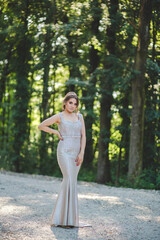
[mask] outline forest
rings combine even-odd
[[[151,189],[160,189],[160,28],[160,0],[67,0],[0,0],[0,93],[0,169],[22,173],[38,174],[51,176],[62,177],[57,161],[57,144],[59,140],[58,136],[38,130],[38,125],[44,120],[61,111],[63,98],[68,91],[74,91],[78,95],[80,103],[79,112],[84,116],[86,131],[86,144],[84,160],[77,179],[85,181],[93,181],[107,185]],[[58,130],[57,124],[49,126]]]

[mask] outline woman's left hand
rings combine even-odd
[[[82,165],[83,159],[83,154],[81,153],[79,153],[75,161],[76,163],[77,161],[76,165],[79,166],[81,163]]]

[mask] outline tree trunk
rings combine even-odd
[[[7,92],[6,88],[8,80],[9,69],[9,65],[11,56],[11,46],[8,51],[7,58],[7,62],[6,66],[4,63],[4,68],[2,70],[1,76],[2,76],[0,80],[0,117],[2,120],[2,125],[0,125],[1,131],[1,137],[2,137],[0,141],[0,147],[1,149],[5,149],[6,145],[5,144],[5,135],[7,135],[6,137],[8,136],[8,132],[7,132],[5,132],[5,123],[6,119],[5,112],[6,111],[5,106],[6,102],[5,97],[5,93]],[[9,108],[8,98],[9,100],[10,95],[8,94],[7,103]],[[7,131],[8,131],[8,123],[7,125]],[[3,106],[4,103],[4,108]]]
[[[83,90],[83,95],[84,99],[86,96],[85,104],[86,112],[88,112],[88,114],[85,119],[85,123],[87,131],[86,132],[86,137],[87,141],[86,144],[86,148],[84,158],[84,166],[89,168],[92,164],[94,157],[93,143],[92,128],[94,121],[94,114],[93,109],[96,92],[97,91],[95,87],[97,82],[97,77],[94,73],[94,72],[97,68],[99,65],[99,60],[98,51],[92,43],[91,46],[89,56],[89,60],[90,64],[89,73],[90,77],[89,81],[91,85],[91,87],[86,90]],[[99,26],[99,22],[101,18],[102,12],[99,1],[97,0],[96,1],[90,2],[90,6],[93,19],[92,23],[91,24],[91,33],[92,35],[97,37],[98,39],[99,29],[98,31]]]
[[[128,176],[130,179],[134,178],[140,174],[142,170],[143,152],[143,146],[144,124],[144,108],[145,96],[144,83],[145,65],[147,54],[149,39],[149,30],[152,11],[152,0],[142,0],[140,10],[139,17],[138,40],[138,45],[136,54],[135,65],[134,69],[136,73],[135,77],[132,81],[132,110],[131,129],[130,142],[129,163],[129,167]]]
[[[51,4],[47,14],[46,25],[48,25],[45,37],[45,43],[43,55],[43,64],[44,68],[43,79],[43,92],[41,108],[41,122],[47,118],[48,117],[47,115],[49,107],[49,101],[51,94],[48,90],[49,84],[49,80],[50,66],[52,55],[53,54],[51,50],[52,48],[52,40],[54,36],[54,33],[50,24],[53,23],[55,24],[56,23],[56,19],[54,15],[54,14],[56,11],[56,4],[54,0]],[[42,174],[46,174],[47,172],[47,166],[46,162],[48,158],[48,147],[46,143],[46,139],[47,135],[46,132],[42,131],[41,132],[41,143],[39,153],[40,151],[40,162],[39,167],[41,175]]]
[[[145,84],[146,98],[146,107],[145,112],[146,110],[146,116],[144,120],[145,129],[144,132],[144,145],[143,150],[144,148],[143,160],[144,158],[143,165],[143,169],[150,169],[156,166],[156,160],[158,156],[157,146],[156,145],[156,141],[157,125],[159,121],[159,119],[155,117],[158,107],[158,93],[155,89],[155,84],[157,83],[158,85],[158,73],[155,72],[155,69],[150,68],[148,71],[148,80]],[[160,11],[158,11],[157,10],[153,11],[152,18],[152,61],[156,63],[156,55],[157,57],[156,48],[158,39],[158,35],[159,20],[160,20],[158,15]],[[147,115],[149,112],[153,112],[152,115],[153,116],[149,118],[149,120]]]
[[[101,106],[100,123],[100,127],[99,146],[99,155],[98,159],[97,178],[97,182],[100,183],[110,182],[111,180],[110,168],[109,153],[109,142],[110,136],[111,118],[109,112],[110,106],[111,108],[111,103],[110,103],[108,98],[107,100],[104,96],[101,100]],[[107,125],[107,129],[106,127]]]
[[[99,148],[98,164],[97,175],[97,182],[101,183],[110,182],[111,180],[110,166],[109,153],[110,132],[111,124],[111,107],[113,100],[112,94],[113,92],[113,78],[114,77],[109,74],[107,74],[109,69],[111,70],[113,66],[112,65],[105,55],[104,68],[104,69],[108,70],[104,77],[102,73],[101,80],[101,98],[100,119],[100,127]],[[116,18],[119,5],[118,4],[118,0],[110,0],[109,5],[108,3],[109,12],[110,24],[107,29],[107,37],[106,48],[109,52],[109,54],[114,55],[115,53],[115,46],[117,29]]]
[[[41,110],[41,122],[47,118],[48,108],[48,103],[50,95],[48,91],[49,83],[49,72],[50,68],[51,52],[50,54],[51,42],[50,29],[47,29],[44,52],[45,59],[43,63],[44,67],[43,82],[43,92]],[[48,154],[47,150],[46,137],[46,132],[41,131],[41,137],[40,154],[40,162],[39,167],[41,175],[42,174],[46,173],[44,167],[45,169],[46,164],[45,164]]]
[[[19,18],[20,18],[22,23],[19,27],[17,33],[17,44],[16,48],[17,54],[17,58],[15,62],[16,84],[15,101],[12,111],[13,109],[13,120],[14,124],[13,133],[13,138],[14,136],[12,147],[13,145],[13,163],[16,172],[20,172],[23,171],[22,167],[22,163],[24,158],[22,154],[22,151],[24,143],[28,138],[28,106],[30,97],[29,88],[29,83],[28,76],[30,68],[29,62],[30,58],[30,49],[31,43],[29,38],[28,27],[29,4],[29,1],[27,0],[20,10],[19,14],[20,14]]]
[[[130,88],[127,88],[124,98],[122,100],[121,99],[123,108],[121,109],[120,114],[123,120],[122,121],[121,126],[123,126],[123,130],[121,132],[122,136],[121,143],[122,149],[124,146],[125,150],[125,154],[123,164],[121,168],[121,172],[125,174],[128,172],[128,167],[129,151],[129,135],[130,137],[129,131],[130,119],[128,115],[128,111],[125,110],[128,110],[129,102],[129,98]]]

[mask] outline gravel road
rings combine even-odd
[[[4,171],[0,170],[0,239],[19,240],[106,240],[160,240],[160,191],[150,190],[138,190],[127,188],[119,188],[106,186],[101,184],[78,181],[78,189],[79,209],[80,221],[92,225],[91,227],[65,229],[63,228],[50,226],[50,218],[56,199],[62,178],[48,177],[48,176],[24,174]]]

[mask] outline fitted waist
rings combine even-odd
[[[67,137],[71,138],[74,137],[72,138],[77,137],[75,138],[80,137],[82,136],[80,135],[76,135],[78,136],[74,135],[71,136],[67,135],[62,135],[62,137]]]

